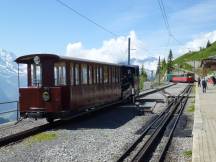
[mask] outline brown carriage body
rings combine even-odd
[[[27,73],[28,87],[24,88],[19,88],[20,112],[22,116],[26,115],[37,118],[41,117],[52,118],[62,118],[62,114],[75,113],[94,107],[121,100],[123,97],[127,97],[131,95],[131,89],[134,88],[137,93],[138,89],[138,77],[133,81],[135,85],[128,86],[126,90],[129,94],[123,93],[122,88],[122,77],[123,73],[121,65],[87,60],[86,59],[82,59],[67,57],[62,57],[52,54],[33,54],[19,57],[15,61],[20,64],[27,64]],[[35,66],[35,57],[39,57],[39,63]],[[38,72],[40,72],[39,80],[34,80]],[[129,66],[127,70],[137,68],[137,66]],[[134,70],[134,73],[138,74],[137,70]]]

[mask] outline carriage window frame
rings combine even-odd
[[[119,67],[116,67],[116,83],[119,83]]]
[[[42,86],[42,69],[41,64],[31,64],[31,86],[35,87],[39,87]]]
[[[74,68],[74,75],[75,81],[75,85],[80,85],[80,64],[79,63],[75,63]]]
[[[98,85],[100,82],[100,77],[99,66],[97,64],[96,69],[97,69],[96,72],[96,81]]]
[[[66,85],[67,76],[66,75],[66,64],[67,63],[63,62],[58,63],[60,62],[54,64],[54,76],[55,86],[64,85]]]
[[[109,83],[112,84],[112,66],[109,66]]]
[[[99,69],[99,83],[102,84],[103,84],[103,68],[100,64]]]
[[[109,66],[105,65],[103,67],[103,80],[105,84],[107,84],[109,79],[109,74],[108,67]]]
[[[70,83],[71,85],[75,85],[75,77],[74,72],[75,74],[74,70],[75,72],[74,68],[75,70],[74,65],[76,64],[72,63],[70,65]]]
[[[93,81],[94,83],[92,84],[97,84],[97,66],[95,64],[93,67]]]
[[[93,66],[92,65],[88,65],[88,83],[89,85],[93,84]]]
[[[87,85],[88,83],[88,67],[86,63],[82,63],[84,64],[81,64],[81,84],[83,85]]]
[[[114,78],[116,77],[115,74],[115,67],[112,67],[112,83],[115,83],[116,79]]]

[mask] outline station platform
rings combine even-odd
[[[216,162],[216,86],[209,84],[205,94],[204,92],[203,94],[201,87],[196,87],[195,108],[194,116],[193,137],[192,162]]]

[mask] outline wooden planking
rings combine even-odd
[[[196,87],[196,93],[195,110],[194,117],[193,138],[193,148],[192,161],[195,162],[212,162],[216,161],[216,108],[215,103],[216,91],[216,87],[210,86],[209,86],[206,94],[202,94],[200,88]]]

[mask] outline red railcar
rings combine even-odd
[[[50,122],[57,118],[64,118],[74,114],[79,113],[87,109],[121,100],[132,96],[138,94],[138,85],[139,66],[130,66],[106,63],[74,58],[64,57],[52,54],[33,54],[19,57],[15,61],[19,64],[27,64],[27,71],[28,87],[24,88],[19,88],[20,114],[22,117],[41,118],[46,118]]]
[[[177,75],[173,75],[171,81],[174,82],[189,83],[194,83],[195,79],[194,78],[194,74],[192,73],[184,73],[186,74]]]

